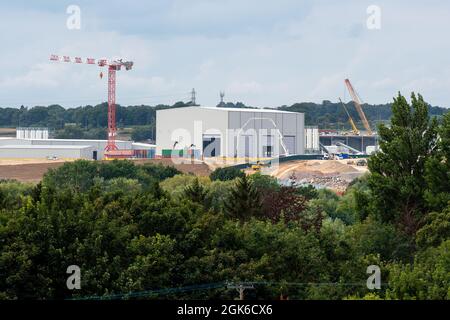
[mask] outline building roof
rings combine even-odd
[[[178,109],[183,109],[192,108],[199,109],[214,110],[218,111],[235,112],[250,112],[275,113],[296,114],[297,114],[297,112],[293,112],[275,109],[268,109],[256,108],[252,109],[248,108],[237,108],[215,107],[206,107],[190,106],[188,107],[172,108],[157,110],[157,112],[164,111],[175,111]]]
[[[108,140],[96,139],[62,139],[50,138],[46,139],[38,138],[17,138],[16,136],[14,136],[9,137],[0,137],[0,140],[19,140],[24,141],[22,140],[29,141],[33,141],[37,140],[41,141],[45,140],[46,141],[58,141],[77,142],[83,141],[88,142],[96,142],[107,143]],[[119,142],[130,142],[132,141],[116,140],[114,141]]]
[[[133,142],[132,145],[133,146],[139,147],[150,148],[156,148],[156,145],[154,144],[141,143],[137,142]]]
[[[212,110],[226,111],[243,112],[254,112],[273,113],[288,113],[292,114],[296,112],[291,112],[282,110],[274,109],[267,109],[257,108],[253,109],[247,108],[234,108],[214,107],[200,107],[200,108]]]
[[[88,142],[98,142],[107,143],[108,140],[92,139],[58,139],[54,138],[46,139],[39,139],[29,138],[25,138],[23,139],[18,139],[21,140],[35,140],[44,141],[42,140],[49,141],[57,141],[76,142],[81,142],[79,141]],[[130,142],[132,141],[115,140],[115,142],[121,142],[119,143],[126,142]]]
[[[0,149],[80,149],[91,148],[91,146],[79,145],[0,145]]]

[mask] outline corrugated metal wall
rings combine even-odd
[[[0,147],[0,158],[11,159],[21,158],[30,159],[44,159],[50,157],[55,157],[63,159],[77,159],[81,158],[86,159],[91,159],[92,155],[92,148],[68,149],[46,148],[10,148],[6,147]]]
[[[304,153],[304,115],[300,113],[258,112],[240,111],[229,111],[229,128],[239,130],[233,140],[233,136],[228,138],[228,156],[232,156],[237,153],[240,156],[253,156],[248,153],[253,153],[254,156],[266,156],[265,152],[267,149],[267,135],[271,136],[270,140],[273,144],[273,148],[274,155],[286,153],[282,147],[279,135],[275,130],[278,130],[284,137],[283,142],[289,144],[289,154],[300,154]]]
[[[270,141],[274,143],[273,155],[284,154],[284,150],[281,147],[280,137],[278,131],[284,136],[295,137],[290,140],[290,154],[304,154],[304,113],[295,113],[248,110],[243,111],[238,109],[226,110],[218,108],[186,107],[181,108],[162,110],[157,110],[157,131],[156,142],[158,155],[162,154],[163,149],[178,149],[182,149],[194,144],[195,148],[203,150],[205,137],[212,134],[220,135],[220,156],[233,157],[237,155],[238,157],[253,156],[263,157],[267,149],[266,135],[272,135]],[[199,128],[196,123],[202,123]]]

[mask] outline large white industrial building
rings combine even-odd
[[[204,157],[222,156],[227,157],[271,157],[290,154],[305,154],[305,137],[304,114],[270,109],[248,109],[205,107],[183,107],[162,110],[158,110],[156,116],[156,153],[163,156],[169,151],[191,149],[198,151]]]

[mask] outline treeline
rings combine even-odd
[[[71,124],[76,125],[82,128],[107,128],[107,102],[94,106],[89,105],[66,109],[59,105],[41,106],[37,106],[30,108],[23,107],[19,108],[0,108],[0,127],[27,127],[38,126],[48,127],[55,130],[63,129],[66,124]],[[118,127],[147,125],[154,124],[156,116],[156,110],[168,108],[173,108],[187,106],[184,102],[178,102],[173,105],[166,105],[148,106],[144,105],[134,106],[126,106],[116,105],[116,121]]]
[[[283,106],[279,109],[288,111],[305,113],[305,125],[318,125],[322,128],[335,128],[340,125],[350,128],[348,116],[340,102],[335,103],[326,100],[319,104],[306,102],[302,103],[297,103],[290,106]],[[363,110],[372,127],[375,128],[378,123],[388,122],[391,118],[392,114],[392,103],[382,104],[377,105],[365,104],[362,105]],[[353,102],[349,102],[345,104],[351,116],[361,131],[363,128],[362,124]],[[439,117],[446,113],[449,109],[428,105],[428,111],[431,117]]]
[[[47,173],[41,183],[35,185],[9,181],[0,182],[0,299],[134,298],[145,299],[236,299],[236,291],[211,284],[251,282],[255,289],[246,291],[246,299],[392,299],[450,299],[450,161],[450,112],[438,122],[430,118],[427,107],[422,98],[413,96],[411,105],[400,95],[394,102],[391,127],[379,126],[381,151],[371,157],[368,164],[371,173],[353,182],[342,197],[328,190],[296,185],[282,186],[272,177],[259,174],[247,176],[235,169],[219,169],[207,177],[182,174],[172,167],[147,164],[138,166],[129,161],[97,162],[82,160],[66,164]],[[72,264],[81,268],[81,290],[70,290],[66,287],[67,269]],[[374,290],[367,288],[367,266],[377,265],[381,271],[381,288]],[[190,291],[176,290],[190,286]]]
[[[107,128],[107,102],[94,106],[89,105],[66,109],[59,105],[39,106],[28,108],[0,108],[0,127],[37,126],[49,127],[54,130],[62,130],[66,124],[72,124],[84,129],[101,128]],[[336,128],[336,126],[348,126],[348,118],[341,104],[323,100],[322,104],[304,102],[278,108],[282,110],[305,113],[305,119],[306,125],[318,125],[322,128]],[[177,107],[189,106],[189,103],[178,102],[173,105],[164,105],[150,106],[146,105],[132,106],[126,106],[117,105],[116,110],[117,127],[144,126],[144,125],[155,127],[156,110]],[[364,104],[363,107],[367,117],[374,127],[376,123],[389,121],[392,115],[391,104],[377,105]],[[448,112],[446,108],[428,106],[429,115],[439,117]],[[346,105],[352,117],[362,129],[357,112],[352,101]],[[217,107],[242,108],[252,108],[241,102],[233,103],[227,102]]]
[[[66,125],[63,129],[53,132],[53,137],[57,139],[97,139],[106,140],[108,137],[106,128],[91,128],[85,129],[79,126],[75,125]],[[136,141],[140,141],[141,140],[132,139]]]

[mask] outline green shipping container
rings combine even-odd
[[[162,152],[162,157],[165,158],[169,158],[173,156],[183,157],[183,150],[181,149],[177,150],[167,149],[163,149]]]
[[[163,149],[162,152],[162,156],[165,157],[170,157],[171,155],[172,150],[168,149]]]

